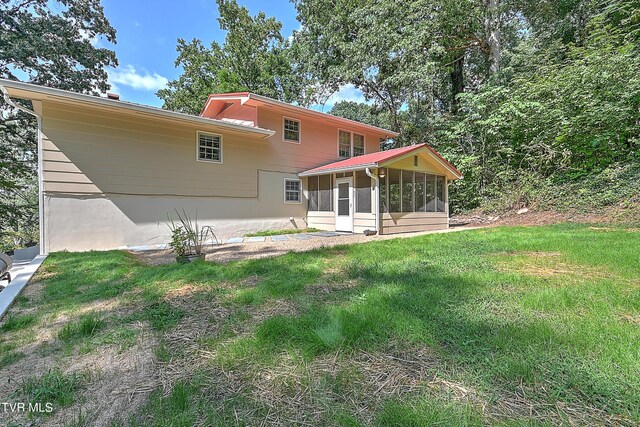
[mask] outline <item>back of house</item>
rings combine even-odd
[[[320,229],[359,233],[367,230],[383,234],[448,228],[448,183],[462,175],[434,150],[426,144],[381,151],[381,143],[398,136],[395,132],[318,112],[249,93],[210,95],[199,117],[111,99],[102,98],[1,79],[0,86],[10,97],[32,100],[35,114],[39,116],[39,140],[41,216],[41,248],[44,253],[62,250],[76,251],[163,245],[168,241],[167,215],[183,210],[202,224],[211,225],[221,240],[261,230],[311,227]]]

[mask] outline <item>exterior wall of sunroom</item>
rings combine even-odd
[[[332,231],[336,230],[335,198],[337,189],[336,182],[341,179],[351,177],[353,181],[353,233],[362,233],[366,230],[376,230],[375,204],[377,199],[377,189],[373,181],[364,170],[358,171],[313,176],[305,178],[305,194],[308,201],[307,222],[308,227],[323,230]]]
[[[336,230],[336,200],[337,182],[346,177],[352,178],[353,205],[353,233],[361,233],[367,230],[377,230],[382,234],[434,230],[448,228],[448,201],[447,178],[443,175],[421,171],[391,168],[378,168],[371,172],[379,177],[380,189],[376,185],[375,180],[369,177],[364,170],[337,173],[306,177],[304,184],[306,200],[308,201],[306,222],[308,227],[331,231]],[[380,224],[376,228],[376,218]]]

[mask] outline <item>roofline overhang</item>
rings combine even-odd
[[[421,144],[412,149],[407,152],[393,156],[382,161],[366,163],[342,167],[328,168],[317,171],[313,169],[298,173],[298,176],[302,177],[323,175],[328,174],[363,170],[367,168],[383,168],[388,167],[401,160],[415,154],[415,153],[423,148],[429,153],[432,158],[454,177],[454,179],[463,179],[464,176],[456,169],[451,165],[434,149],[427,144]]]
[[[367,164],[362,164],[353,166],[332,168],[333,169],[324,169],[320,171],[312,171],[314,170],[298,173],[298,177],[304,177],[325,175],[329,174],[345,172],[350,172],[354,171],[363,170],[367,168],[379,168],[378,163],[371,163]]]
[[[453,169],[447,162],[442,160],[441,156],[431,147],[425,144],[419,148],[426,148],[429,153],[434,160],[448,171],[457,179],[462,179],[463,175],[456,169]],[[388,167],[394,163],[416,154],[414,153],[418,150],[413,150],[411,151],[390,159],[387,159],[381,162],[377,162],[380,168]]]
[[[83,94],[23,82],[4,79],[0,79],[0,86],[5,88],[11,97],[39,101],[50,99],[100,106],[105,108],[129,111],[157,117],[195,124],[216,127],[221,130],[225,130],[252,134],[266,138],[276,134],[273,130],[244,125],[177,112],[149,106]],[[26,96],[19,91],[30,93],[39,96]]]
[[[229,99],[239,99],[242,106],[253,100],[259,103],[273,105],[299,114],[317,118],[321,118],[349,126],[367,130],[379,134],[383,134],[390,138],[398,137],[399,133],[394,131],[352,120],[336,116],[326,113],[291,104],[264,96],[247,92],[236,92],[238,93],[220,94],[214,94],[209,96],[201,113],[202,115],[206,111],[211,101]]]

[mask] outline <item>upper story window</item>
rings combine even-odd
[[[284,187],[285,192],[284,203],[302,203],[302,191],[301,180],[297,179],[285,179],[285,189]]]
[[[298,120],[287,118],[285,116],[283,126],[283,139],[287,142],[300,143],[300,121]]]
[[[353,137],[353,155],[356,156],[364,155],[365,153],[365,139],[364,135],[356,134],[354,132]]]
[[[222,136],[220,135],[201,132],[197,132],[197,159],[201,161],[215,162],[220,163],[222,162]]]
[[[351,157],[351,134],[352,133],[340,130],[339,133],[338,149],[338,153],[339,157],[343,157],[346,158]]]
[[[365,154],[365,139],[364,135],[354,133],[346,131],[339,130],[338,143],[338,156],[342,158],[348,158],[353,156],[357,156]]]

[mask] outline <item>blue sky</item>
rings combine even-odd
[[[108,70],[113,92],[119,93],[124,100],[161,107],[162,102],[155,96],[155,92],[169,81],[178,77],[181,69],[175,68],[174,63],[177,53],[175,49],[178,37],[190,40],[197,37],[207,46],[214,40],[222,43],[226,33],[219,29],[217,7],[214,0],[157,1],[145,0],[102,0],[105,14],[117,32],[117,44],[113,46],[103,40],[97,40],[98,45],[115,49],[120,65],[115,69]],[[286,38],[299,26],[294,5],[288,0],[238,0],[238,3],[248,8],[252,16],[262,10],[269,16],[274,16],[283,23],[283,34]],[[315,108],[328,110],[333,103],[342,99],[364,101],[360,92],[351,86],[345,86],[324,105]]]

